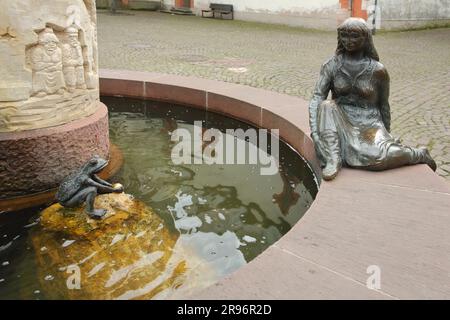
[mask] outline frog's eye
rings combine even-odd
[[[88,162],[92,165],[96,165],[98,162],[98,160],[94,158],[92,159]]]

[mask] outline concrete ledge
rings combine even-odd
[[[194,295],[192,299],[411,299],[450,299],[450,232],[450,188],[445,181],[434,173],[424,164],[377,173],[365,171],[344,169],[333,182],[323,182],[312,206],[300,221],[279,241],[251,262],[209,288]],[[306,158],[318,174],[319,169],[312,142],[309,137],[307,101],[299,98],[239,85],[195,78],[150,73],[110,70],[101,70],[101,95],[122,96],[173,102],[220,113],[243,120],[259,127],[280,129],[280,136]],[[377,265],[381,271],[381,290],[373,290],[366,288],[367,267]]]

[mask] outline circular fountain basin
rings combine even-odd
[[[89,219],[80,211],[67,210],[56,204],[40,213],[40,208],[7,213],[0,216],[0,234],[6,235],[1,239],[0,260],[5,263],[0,270],[0,298],[53,299],[119,299],[186,298],[231,274],[252,260],[282,237],[303,215],[311,205],[318,190],[317,180],[309,166],[289,145],[281,142],[277,148],[274,171],[262,174],[271,163],[250,162],[251,149],[268,159],[275,154],[274,136],[264,131],[269,148],[263,148],[260,140],[251,141],[250,136],[234,136],[229,129],[258,134],[258,128],[237,120],[203,110],[173,104],[119,97],[103,97],[102,102],[109,107],[110,142],[122,151],[123,166],[113,179],[123,184],[126,193],[134,196],[119,195],[99,196],[97,206],[104,204],[112,215],[99,222]],[[200,134],[209,129],[216,129],[222,136],[224,144],[231,140],[234,159],[225,164],[199,164],[199,155],[189,150],[189,158],[197,162],[175,164],[171,153],[178,141],[175,137],[178,129],[194,136],[198,128]],[[80,275],[80,290],[73,290],[65,284],[73,271]],[[237,164],[238,152],[248,153],[243,164]],[[199,149],[204,152],[210,143],[202,142]],[[227,158],[229,149],[225,148],[223,156]],[[235,150],[240,142],[243,150]]]
[[[336,180],[322,183],[316,198],[304,216],[287,234],[249,263],[202,292],[191,297],[191,299],[349,299],[446,298],[450,297],[448,282],[450,235],[447,227],[450,223],[450,187],[446,181],[435,174],[425,165],[416,165],[383,172],[374,172],[346,169],[342,170]],[[279,128],[281,138],[305,158],[319,178],[320,169],[309,134],[308,111],[308,102],[299,98],[240,85],[190,77],[141,72],[113,70],[101,70],[101,91],[103,95],[115,95],[172,102],[223,114],[263,128]],[[374,271],[381,270],[381,290],[366,285]]]
[[[182,296],[193,299],[379,299],[449,298],[450,294],[448,283],[450,240],[448,229],[450,217],[447,213],[450,205],[450,188],[447,183],[436,175],[425,165],[417,165],[384,172],[371,172],[343,169],[336,180],[322,184],[316,198],[306,213],[288,232],[254,259],[203,290]],[[162,101],[179,104],[203,111],[212,111],[243,121],[256,127],[280,129],[280,137],[292,147],[305,159],[319,178],[320,172],[312,142],[309,138],[308,113],[308,103],[302,99],[272,92],[238,85],[194,78],[150,73],[112,70],[101,70],[101,91],[104,96],[117,96]],[[14,224],[21,227],[29,221],[25,215],[16,215]],[[27,277],[18,277],[14,281],[25,288],[30,281]],[[381,275],[380,287],[373,287],[376,277]],[[2,250],[10,248],[11,244],[1,242]],[[23,254],[16,254],[15,259],[23,260]]]

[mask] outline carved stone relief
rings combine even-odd
[[[0,80],[0,132],[18,131],[48,127],[62,124],[91,115],[96,111],[99,100],[95,0],[16,0],[14,1],[0,1],[0,74],[5,75]]]
[[[64,76],[68,90],[73,93],[75,89],[86,89],[86,85],[84,73],[84,61],[83,54],[81,46],[79,39],[78,30],[75,25],[74,25],[65,29],[66,42],[62,45],[63,57],[63,68]]]
[[[33,92],[32,96],[42,97],[48,94],[63,94],[65,87],[63,73],[61,49],[59,47],[59,41],[51,28],[47,28],[39,33],[38,44],[29,49],[32,69]]]

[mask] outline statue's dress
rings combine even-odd
[[[372,170],[382,170],[409,164],[421,162],[423,151],[402,145],[389,133],[390,127],[390,109],[388,101],[389,91],[389,77],[383,65],[377,61],[369,58],[361,72],[353,77],[343,67],[343,57],[339,55],[333,57],[322,66],[319,79],[310,106],[310,123],[312,132],[317,132],[323,144],[315,144],[317,154],[323,165],[336,153],[345,164],[352,167],[362,167]],[[332,94],[332,100],[326,100],[330,90]]]

